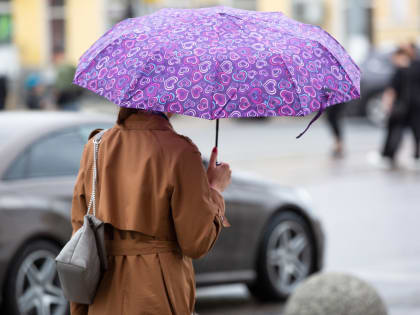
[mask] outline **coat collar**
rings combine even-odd
[[[137,114],[133,114],[128,117],[123,124],[116,124],[116,127],[122,129],[150,130],[174,130],[169,120],[162,116],[151,112],[142,111]]]

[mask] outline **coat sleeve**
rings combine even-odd
[[[83,224],[83,220],[85,213],[86,215],[87,208],[85,190],[85,178],[87,174],[88,167],[88,154],[89,150],[87,148],[88,145],[86,145],[83,152],[81,160],[79,172],[76,181],[73,194],[72,206],[71,215],[71,220],[73,231],[73,235]],[[88,305],[80,304],[72,302],[71,301],[70,306],[71,315],[88,315]]]
[[[184,149],[180,155],[174,169],[174,185],[172,193],[171,202],[172,215],[178,242],[182,251],[185,255],[195,259],[203,256],[212,248],[223,226],[227,227],[229,224],[225,218],[225,205],[224,200],[220,193],[210,187],[205,169],[202,163],[201,155],[195,147],[191,145]]]

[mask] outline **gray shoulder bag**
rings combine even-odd
[[[107,268],[107,258],[104,237],[104,223],[96,217],[96,204],[97,158],[101,139],[106,130],[103,130],[95,136],[93,141],[94,145],[92,191],[87,213],[84,217],[84,224],[72,237],[64,247],[56,258],[57,271],[65,297],[70,301],[83,304],[92,304],[103,273]],[[92,216],[90,213],[91,207],[93,210]]]

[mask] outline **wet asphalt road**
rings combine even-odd
[[[377,288],[389,307],[390,315],[420,315],[420,172],[409,169],[412,137],[407,133],[399,158],[399,168],[394,171],[384,171],[371,166],[367,161],[367,153],[378,150],[382,141],[383,131],[358,120],[346,121],[346,157],[337,161],[330,158],[329,151],[332,141],[324,121],[318,121],[301,140],[294,138],[305,126],[307,120],[285,119],[281,118],[264,122],[245,122],[221,121],[220,146],[221,159],[230,163],[233,170],[245,170],[287,185],[302,186],[309,191],[324,225],[327,237],[326,270],[352,273],[367,281]],[[283,304],[260,304],[251,297],[244,286],[236,285],[201,289],[198,293],[197,311],[201,314],[282,314]],[[174,121],[175,128],[191,138],[204,154],[212,149],[214,138],[214,122],[182,118]]]

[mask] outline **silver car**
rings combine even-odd
[[[98,128],[110,128],[113,124],[113,117],[92,114],[49,112],[11,112],[0,114],[0,295],[2,302],[3,314],[13,315],[30,314],[68,314],[68,304],[62,293],[55,268],[54,258],[71,235],[70,213],[73,187],[82,151],[91,130]],[[229,219],[232,227],[224,230],[214,248],[205,258],[195,261],[197,286],[227,283],[245,283],[254,295],[264,300],[285,300],[301,280],[322,268],[324,252],[324,238],[320,223],[310,204],[310,198],[304,190],[281,186],[234,172],[231,185],[224,194]]]

